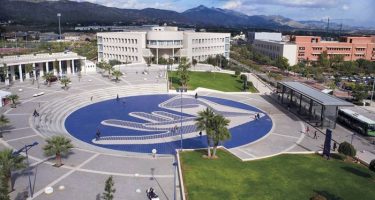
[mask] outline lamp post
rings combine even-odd
[[[34,146],[38,145],[38,142],[34,142],[34,143],[27,145],[26,145],[22,148],[17,151],[13,152],[13,155],[19,155],[21,152],[25,152],[26,156],[27,164],[28,169],[30,166],[28,158],[28,150],[32,148]],[[33,197],[33,189],[31,185],[31,177],[29,172],[28,176],[29,184],[28,183],[29,189],[29,194],[32,199]]]
[[[61,40],[61,28],[60,23],[61,13],[57,13],[58,20],[59,28],[59,40]]]
[[[180,114],[180,130],[179,128],[180,132],[180,150],[181,152],[183,148],[183,144],[182,139],[183,141],[182,132],[182,94],[183,92],[187,92],[187,88],[185,87],[179,87],[177,90],[177,92],[180,92],[180,109],[181,107]]]

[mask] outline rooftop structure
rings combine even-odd
[[[97,34],[98,42],[98,61],[115,59],[125,63],[145,63],[152,59],[155,63],[159,63],[160,58],[167,59],[179,60],[180,57],[187,57],[191,62],[194,58],[198,61],[203,61],[211,56],[222,55],[228,59],[229,59],[230,44],[230,33],[219,33],[195,32],[191,30],[179,31],[178,27],[160,26],[151,27],[146,31],[107,32]]]
[[[265,40],[278,41],[282,41],[282,35],[281,33],[273,32],[248,32],[247,36],[249,44],[253,44],[255,40]]]

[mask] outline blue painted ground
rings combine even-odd
[[[179,115],[180,113],[158,107],[159,104],[175,96],[173,95],[145,95],[143,96],[134,96],[122,98],[118,102],[116,99],[104,101],[92,104],[77,110],[67,117],[65,124],[66,130],[74,137],[89,144],[116,150],[133,152],[150,153],[152,149],[157,149],[158,153],[163,154],[171,154],[176,149],[180,149],[180,141],[171,142],[156,144],[117,145],[101,145],[92,143],[92,139],[95,138],[95,132],[99,129],[102,136],[128,136],[158,134],[162,132],[151,132],[131,130],[116,127],[104,126],[100,124],[103,120],[112,119],[116,119],[143,123],[147,122],[141,119],[129,116],[128,113],[133,112],[143,112],[150,113],[154,111],[164,111]],[[272,127],[272,122],[267,114],[259,120],[254,121],[229,129],[232,136],[230,140],[225,141],[223,145],[227,148],[232,148],[247,144],[259,139],[268,133]],[[259,109],[245,104],[220,98],[199,96],[213,102],[229,106],[245,109],[262,113]],[[205,148],[207,144],[205,136],[198,137],[183,140],[183,149]]]

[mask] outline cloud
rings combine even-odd
[[[222,7],[222,8],[227,9],[237,9],[239,8],[243,5],[242,1],[238,0],[230,0],[226,2]]]
[[[345,3],[342,7],[343,10],[349,10],[351,8],[347,5]]]

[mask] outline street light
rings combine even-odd
[[[13,152],[13,155],[18,155],[22,152],[25,152],[27,161],[27,167],[29,168],[30,166],[28,158],[28,150],[32,148],[34,146],[38,145],[38,142],[34,142],[34,143],[27,145],[26,145],[22,148],[17,151]],[[33,197],[33,189],[31,185],[31,180],[30,173],[28,174],[29,184],[29,194],[32,199]]]
[[[180,87],[175,91],[180,92],[180,109],[181,107],[180,114],[180,140],[181,140],[180,143],[180,151],[182,151],[183,146],[182,139],[183,141],[182,132],[182,94],[183,92],[187,92],[187,88],[185,87]]]
[[[61,40],[61,30],[60,23],[61,13],[57,13],[58,20],[59,28],[59,40]]]

